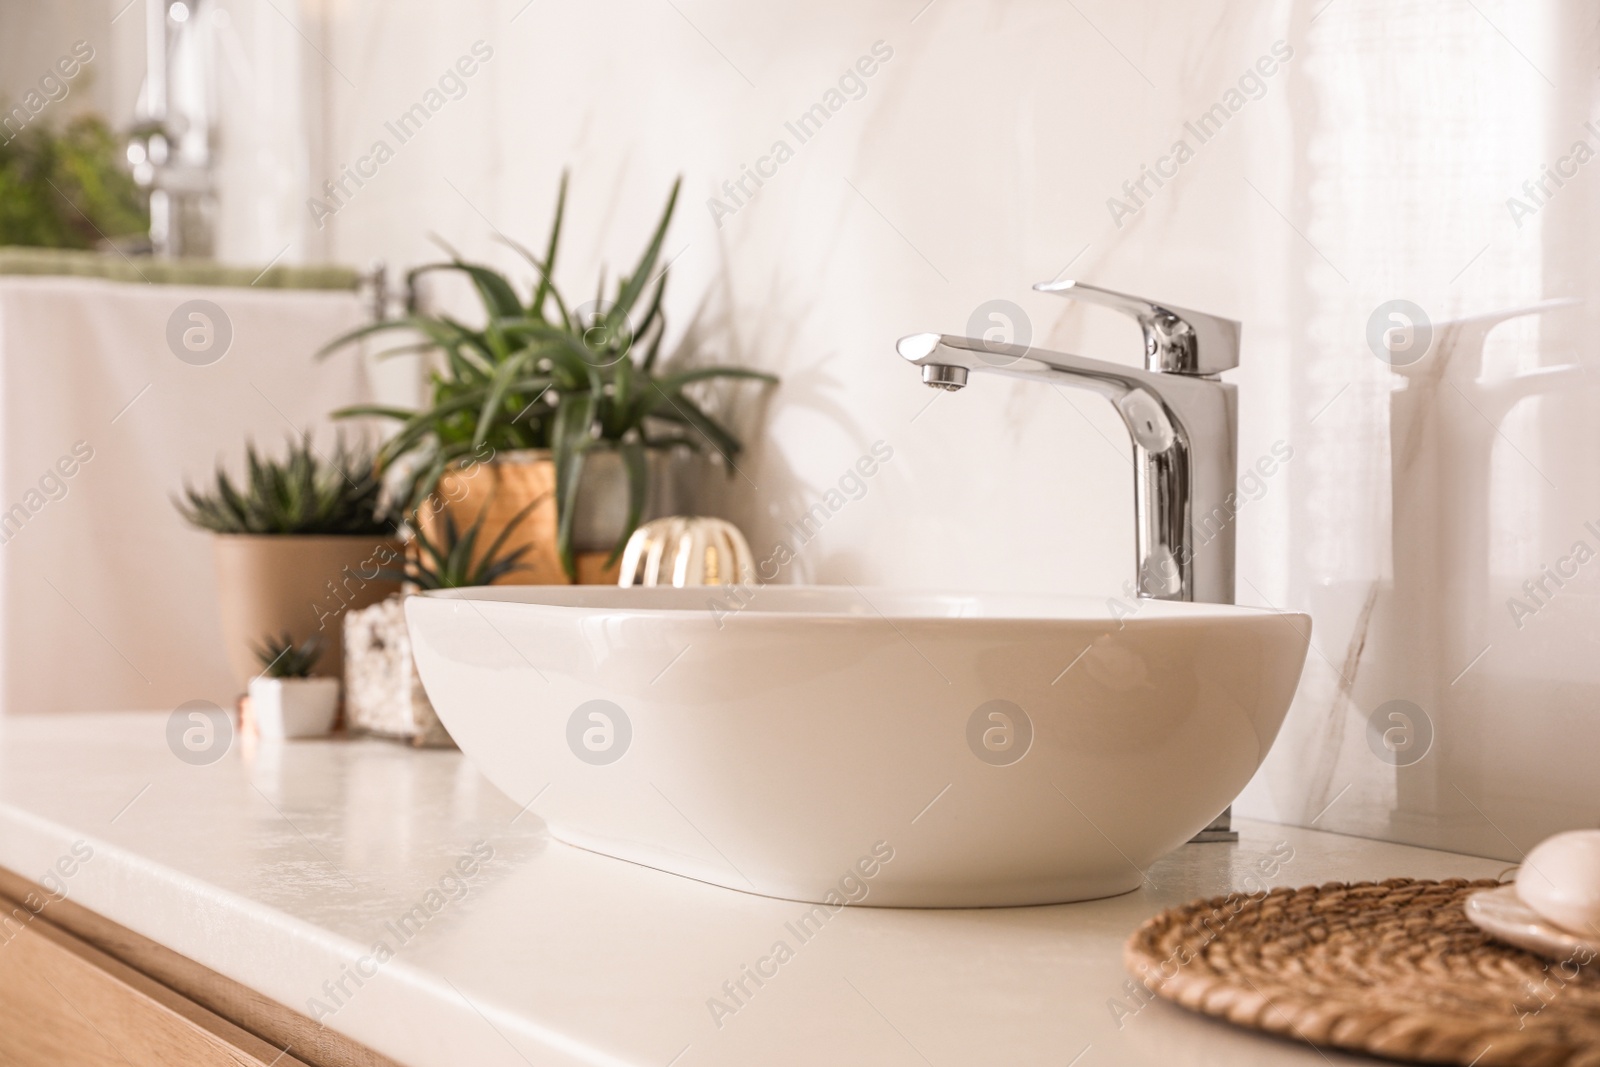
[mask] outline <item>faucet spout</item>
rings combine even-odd
[[[967,337],[926,333],[903,337],[895,347],[904,360],[920,367],[924,383],[943,389],[961,389],[972,372],[997,374],[1055,386],[1069,386],[1099,393],[1115,406],[1132,440],[1135,461],[1136,585],[1140,597],[1230,604],[1234,601],[1237,421],[1237,389],[1214,376],[1141,369],[1072,354]]]

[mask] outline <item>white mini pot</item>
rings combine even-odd
[[[254,678],[249,684],[250,705],[262,739],[287,739],[325,736],[331,732],[336,718],[340,688],[340,679],[327,677],[291,678],[262,677]]]

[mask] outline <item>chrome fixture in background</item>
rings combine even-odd
[[[146,0],[146,70],[127,147],[127,157],[137,182],[150,190],[150,245],[155,256],[211,257],[215,252],[216,196],[214,144],[217,107],[217,62],[213,23],[227,15],[211,0]]]
[[[373,323],[389,321],[422,312],[427,304],[426,277],[415,270],[409,270],[397,278],[384,259],[373,259],[368,268],[357,275],[357,291]]]
[[[896,345],[901,356],[921,368],[924,383],[951,392],[965,387],[971,372],[996,373],[1048,385],[1063,385],[1095,391],[1114,403],[1132,439],[1135,458],[1136,580],[1140,598],[1232,604],[1235,597],[1235,537],[1237,425],[1237,390],[1218,375],[1238,365],[1241,328],[1239,322],[1072,281],[1039,283],[1034,289],[1107,306],[1134,317],[1144,331],[1145,370],[1074,355],[975,338],[927,333],[905,336]],[[1235,840],[1226,811],[1195,840]]]

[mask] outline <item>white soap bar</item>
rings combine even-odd
[[[1516,876],[1516,892],[1520,899],[1541,918],[1569,932],[1586,938],[1600,939],[1600,830],[1577,830],[1557,834],[1543,841],[1527,854]]]

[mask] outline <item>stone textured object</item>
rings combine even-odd
[[[412,645],[403,610],[404,597],[397,594],[372,606],[347,612],[345,624],[345,708],[350,731],[406,740],[419,747],[455,747],[452,739],[436,715],[419,678],[412,655]]]

